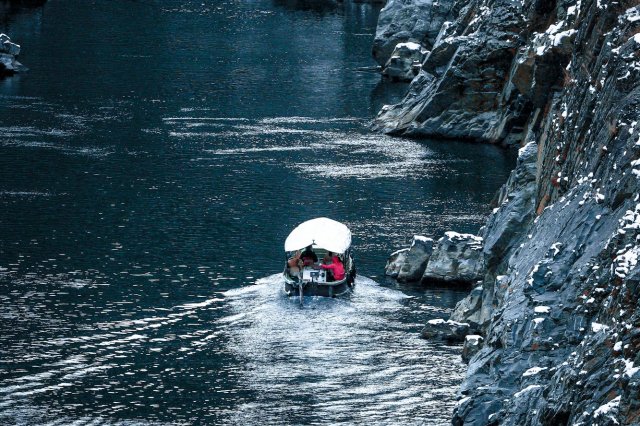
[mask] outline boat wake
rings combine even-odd
[[[410,297],[399,291],[387,288],[366,277],[358,277],[353,294],[340,298],[306,297],[302,307],[296,298],[289,298],[284,294],[282,276],[278,274],[258,280],[255,285],[225,292],[229,314],[219,320],[219,324],[225,331],[228,349],[244,363],[240,383],[254,395],[251,402],[240,406],[232,420],[276,422],[284,416],[292,423],[333,422],[365,418],[373,424],[387,424],[390,414],[396,422],[408,424],[428,420],[430,424],[439,424],[432,415],[450,407],[443,407],[441,401],[445,394],[450,401],[456,389],[443,384],[451,382],[451,375],[462,375],[462,365],[451,366],[453,348],[434,349],[429,343],[419,339],[415,324],[406,319],[413,309]],[[441,424],[448,424],[444,417]]]

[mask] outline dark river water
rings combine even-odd
[[[465,292],[386,282],[382,273],[388,253],[407,245],[414,234],[437,236],[447,229],[475,233],[489,211],[489,202],[513,165],[513,156],[495,147],[446,142],[401,140],[369,132],[368,123],[382,104],[395,101],[402,88],[381,83],[369,54],[379,10],[363,3],[283,0],[108,0],[50,0],[42,9],[1,9],[0,27],[24,48],[20,59],[31,71],[0,82],[0,424],[366,424],[448,424],[464,368],[457,348],[424,341],[417,337],[424,321],[446,315]],[[355,292],[345,299],[307,298],[304,308],[284,296],[279,274],[284,263],[283,243],[290,230],[301,221],[327,215],[351,227],[359,275]]]

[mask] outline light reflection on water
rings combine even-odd
[[[0,420],[10,421],[22,418],[29,424],[59,420],[64,424],[85,419],[110,424],[114,416],[154,418],[171,424],[203,418],[219,424],[260,423],[324,424],[328,421],[358,423],[448,424],[445,414],[451,411],[456,388],[464,369],[458,355],[459,347],[435,346],[418,338],[418,332],[425,320],[445,314],[464,294],[437,290],[416,297],[382,286],[365,277],[358,277],[355,293],[340,299],[305,297],[304,306],[285,296],[280,273],[258,280],[255,285],[236,288],[200,300],[164,309],[149,307],[146,313],[111,322],[97,322],[65,333],[66,320],[55,315],[67,316],[55,308],[65,300],[64,289],[47,294],[42,280],[13,282],[28,290],[24,294],[15,290],[3,301],[0,316],[5,322],[30,322],[33,328],[55,330],[60,337],[36,337],[22,345],[18,336],[9,336],[14,344],[3,350],[4,367],[0,392]],[[44,308],[44,300],[57,300],[52,311]],[[73,290],[91,284],[81,281]],[[72,406],[78,415],[69,417]],[[84,399],[91,395],[91,404]]]
[[[282,263],[281,244],[291,227],[312,215],[337,217],[349,225],[354,233],[358,270],[365,275],[379,275],[387,255],[414,233],[434,234],[447,227],[467,230],[483,221],[490,183],[483,182],[475,192],[461,189],[479,169],[461,150],[467,150],[495,159],[500,152],[477,147],[408,141],[367,133],[363,121],[276,117],[240,120],[201,115],[197,123],[220,122],[222,126],[194,126],[190,116],[172,114],[159,118],[155,132],[144,134],[160,143],[161,148],[132,149],[110,142],[110,155],[95,155],[99,150],[87,136],[101,121],[84,120],[88,129],[76,129],[72,138],[49,134],[43,147],[29,143],[44,132],[17,132],[3,148],[15,156],[50,155],[84,180],[72,183],[66,179],[36,187],[13,177],[14,186],[0,193],[0,200],[15,227],[6,234],[0,280],[6,291],[0,295],[0,317],[3,321],[0,380],[0,420],[23,419],[25,423],[88,421],[128,424],[139,422],[192,423],[196,419],[219,424],[366,422],[374,424],[447,424],[463,369],[456,347],[444,347],[418,339],[419,330],[427,319],[446,316],[463,292],[382,286],[360,275],[355,294],[345,299],[309,299],[303,309],[283,295],[278,270]],[[64,128],[68,115],[54,119]]]
[[[489,210],[488,203],[510,170],[512,159],[496,147],[397,139],[369,133],[367,123],[390,93],[377,74],[357,71],[372,64],[370,51],[377,11],[369,4],[292,0],[219,1],[159,0],[94,2],[66,0],[0,22],[23,47],[22,59],[32,71],[0,83],[0,424],[256,424],[260,423],[447,424],[462,369],[457,348],[432,344],[416,337],[427,319],[446,316],[463,292],[387,283],[380,278],[388,254],[408,244],[413,234],[436,236],[448,229],[475,233]],[[355,294],[345,299],[308,299],[303,308],[283,295],[278,275],[283,263],[282,243],[295,224],[314,216],[329,216],[348,224],[353,232],[359,276]]]
[[[416,316],[429,317],[419,310],[422,304],[401,292],[380,286],[372,280],[362,277],[358,279],[356,292],[346,299],[305,298],[304,306],[300,307],[295,298],[287,299],[273,292],[281,284],[279,275],[260,280],[259,285],[246,289],[228,291],[226,295],[233,311],[238,313],[227,328],[230,349],[242,359],[246,369],[242,372],[247,384],[259,396],[246,406],[240,407],[237,417],[260,418],[268,423],[275,422],[288,412],[290,423],[325,424],[327,420],[352,422],[357,418],[375,424],[411,423],[446,424],[446,419],[434,420],[434,415],[451,410],[455,386],[451,386],[451,378],[461,379],[463,367],[457,355],[458,348],[440,348],[433,352],[431,345],[419,339],[416,332]]]

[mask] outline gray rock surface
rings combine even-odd
[[[640,423],[640,126],[640,9],[637,1],[561,0],[550,2],[541,1],[471,0],[441,32],[402,104],[384,109],[377,121],[380,128],[390,132],[415,135],[431,135],[525,145],[517,166],[499,196],[499,204],[482,231],[485,265],[482,282],[454,312],[455,323],[479,324],[484,340],[478,352],[472,356],[452,420],[454,425],[636,425]],[[433,329],[437,323],[424,333],[439,336]]]
[[[462,351],[462,360],[467,363],[468,363],[473,356],[478,353],[482,346],[484,339],[479,335],[470,335],[465,336],[464,343]]]
[[[388,0],[386,5],[380,12],[376,34],[373,45],[373,57],[383,67],[389,60],[397,44],[405,42],[416,42],[428,50],[432,47],[443,23],[453,18],[461,3],[454,0]]]
[[[390,58],[385,65],[382,74],[394,81],[410,81],[419,73],[422,62],[427,52],[420,44],[411,42],[397,44]]]
[[[522,133],[523,113],[529,112],[502,108],[502,93],[508,85],[509,71],[518,47],[522,41],[521,32],[526,27],[521,4],[510,0],[469,0],[457,4],[465,7],[453,9],[455,16],[447,25],[442,25],[433,46],[423,64],[421,74],[413,80],[408,94],[400,104],[384,108],[376,118],[374,127],[388,133],[416,136],[430,136],[506,143],[507,135],[512,131]]]
[[[447,231],[443,237],[438,240],[429,259],[423,276],[423,280],[450,282],[458,282],[473,283],[483,277],[484,273],[484,263],[482,249],[482,238],[471,234],[461,234],[451,231]]]
[[[393,278],[397,278],[401,268],[404,264],[409,250],[409,248],[405,248],[397,251],[391,254],[388,259],[385,268],[385,275]]]
[[[421,279],[433,250],[434,243],[433,239],[421,236],[414,236],[412,243],[401,266],[397,277],[398,281],[405,282],[419,281]]]
[[[474,333],[475,332],[479,332],[481,328],[481,324],[485,323],[486,319],[482,316],[483,299],[484,291],[483,284],[472,289],[469,295],[457,303],[453,311],[450,316],[450,320],[469,323]]]
[[[7,34],[0,34],[0,77],[5,76],[12,75],[16,73],[26,71],[26,67],[16,60],[16,56],[20,54],[20,46],[12,42]]]
[[[470,331],[470,327],[469,324],[456,322],[455,321],[440,319],[435,319],[427,322],[427,323],[421,332],[421,337],[425,339],[434,340],[440,340],[448,343],[463,342]]]
[[[463,0],[450,10],[451,18],[442,24],[432,47],[426,46],[431,51],[423,63],[421,75],[413,81],[406,97],[400,104],[383,107],[374,123],[374,128],[388,133],[482,141],[507,145],[522,143],[531,128],[539,125],[540,112],[544,110],[553,93],[560,90],[566,78],[565,66],[569,63],[576,32],[561,26],[548,26],[550,4],[534,1],[516,2],[509,0]],[[559,22],[568,16],[572,2],[563,2],[557,6]],[[377,28],[381,31],[389,25],[384,20]]]

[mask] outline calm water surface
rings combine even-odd
[[[474,233],[482,223],[495,190],[504,182],[514,159],[497,148],[464,144],[401,140],[370,133],[366,125],[381,105],[395,100],[399,89],[381,84],[369,56],[378,10],[367,4],[285,0],[221,1],[50,0],[43,9],[4,11],[0,24],[23,48],[22,61],[32,69],[28,74],[0,81],[0,421],[1,424],[421,424],[448,424],[463,370],[458,347],[437,346],[416,337],[425,320],[445,316],[465,293],[392,284],[381,277],[387,254],[408,244],[413,233],[435,236],[448,229]],[[345,299],[308,299],[303,309],[282,294],[283,241],[294,225],[315,216],[328,216],[347,223],[353,231],[359,275],[355,294]]]

